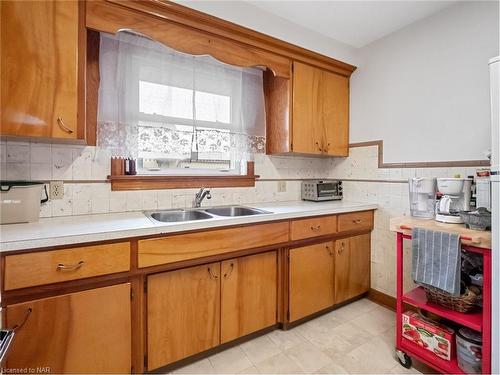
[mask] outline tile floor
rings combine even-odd
[[[420,373],[414,369],[406,370],[394,359],[394,345],[395,313],[366,299],[362,299],[287,331],[277,330],[255,339],[174,371],[180,374],[193,373],[265,373],[269,374],[326,373],[334,374],[349,373],[386,373],[397,374]]]

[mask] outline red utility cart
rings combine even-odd
[[[413,358],[425,364],[442,373],[455,374],[465,373],[458,366],[456,357],[449,361],[439,358],[431,352],[423,348],[402,336],[402,317],[405,303],[437,315],[449,321],[482,333],[482,372],[486,374],[491,373],[491,249],[486,247],[488,242],[466,234],[461,234],[462,248],[467,251],[481,254],[483,258],[483,306],[482,311],[470,313],[460,313],[427,301],[425,292],[422,287],[418,287],[407,293],[403,293],[403,243],[405,239],[411,239],[411,225],[401,225],[400,219],[391,222],[391,228],[397,232],[397,302],[396,335],[396,354],[401,364],[407,368],[411,367],[411,359]],[[444,231],[442,226],[432,229]],[[428,223],[422,227],[429,227]],[[483,237],[487,235],[484,231]]]

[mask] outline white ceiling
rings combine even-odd
[[[362,47],[380,38],[441,10],[457,1],[447,1],[436,0],[432,1],[413,1],[409,0],[391,1],[356,1],[314,0],[310,1],[300,0],[249,0],[245,2],[275,15],[357,48]]]

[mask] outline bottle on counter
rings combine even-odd
[[[129,158],[129,169],[130,175],[136,175],[137,173],[136,160],[131,158],[130,160]]]
[[[127,157],[129,158],[124,159],[124,170],[126,175],[137,175],[136,160],[130,157]]]
[[[130,175],[130,158],[125,158],[124,161],[124,169],[125,175]]]

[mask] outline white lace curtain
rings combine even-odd
[[[221,160],[242,161],[251,160],[253,153],[264,152],[265,140],[265,113],[261,69],[240,68],[224,64],[208,56],[194,56],[178,52],[148,38],[128,32],[120,32],[115,35],[101,34],[100,57],[100,71],[101,79],[99,93],[98,132],[98,145],[109,149],[114,156],[207,160]]]

